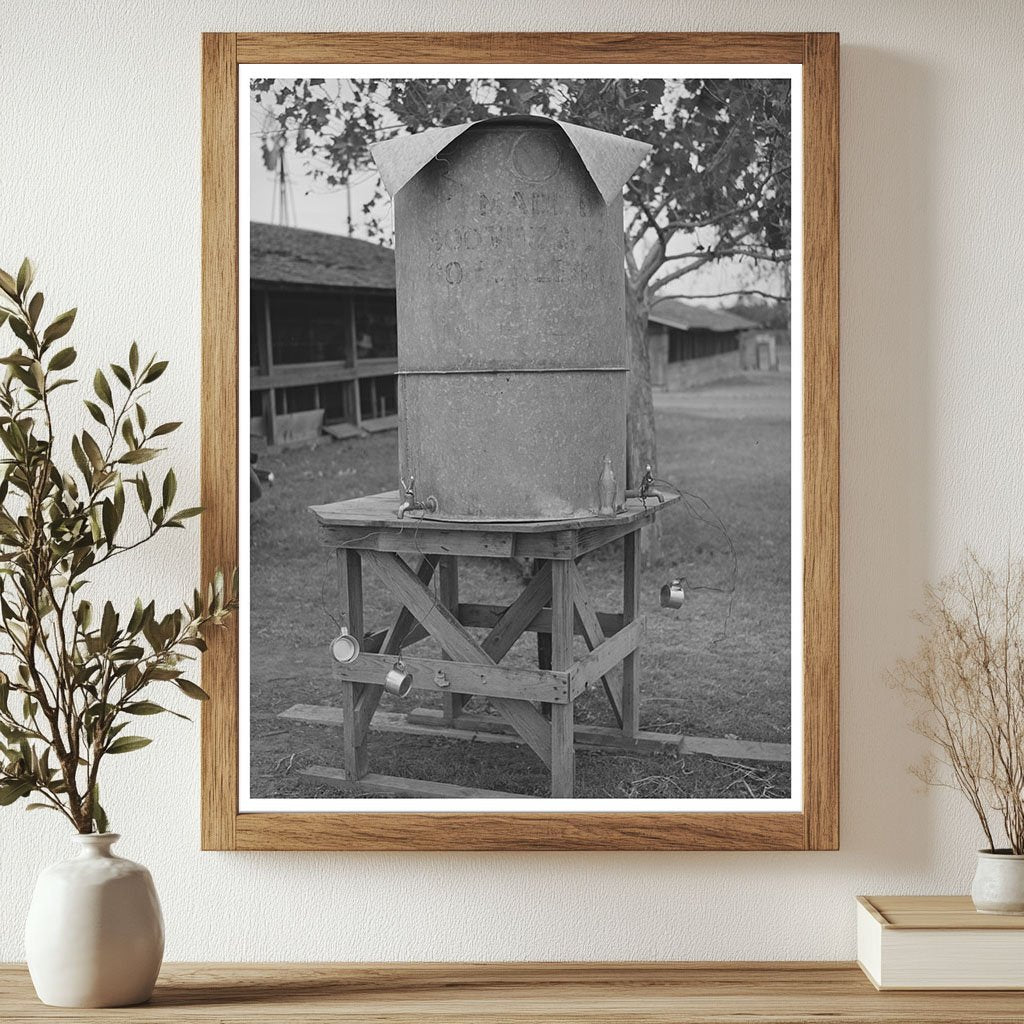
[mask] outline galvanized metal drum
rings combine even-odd
[[[502,119],[469,126],[424,161],[396,190],[395,207],[398,306],[400,474],[415,477],[417,499],[437,498],[435,518],[492,521],[548,520],[596,515],[604,460],[610,457],[618,505],[624,499],[628,360],[625,332],[621,180],[608,202],[566,129],[543,119]],[[591,131],[598,141],[629,142]]]

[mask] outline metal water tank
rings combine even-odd
[[[545,118],[500,118],[393,139],[373,146],[373,155],[394,201],[397,270],[400,476],[414,478],[417,499],[436,498],[435,518],[484,521],[550,520],[596,515],[600,505],[600,483],[606,456],[611,460],[618,505],[624,498],[628,354],[624,318],[622,187],[649,149],[649,145]]]

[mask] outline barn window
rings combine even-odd
[[[271,332],[274,366],[321,362],[348,362],[350,319],[348,300],[343,297],[301,293],[271,294]]]
[[[355,330],[357,355],[359,359],[397,358],[397,314],[394,296],[384,297],[360,296],[355,301]]]

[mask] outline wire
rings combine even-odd
[[[722,519],[706,499],[699,495],[682,489],[670,481],[660,478],[653,478],[652,483],[667,486],[676,492],[686,509],[693,518],[721,533],[727,545],[731,562],[730,578],[727,585],[716,585],[706,584],[688,585],[687,589],[694,591],[705,591],[730,595],[720,633],[709,641],[709,647],[713,648],[728,636],[730,622],[733,614],[738,580],[738,558],[733,540]],[[705,516],[700,509],[693,505],[697,501],[712,518]]]

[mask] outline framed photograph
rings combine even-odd
[[[838,36],[795,34],[211,34],[203,37],[203,571],[238,564],[242,599],[235,630],[214,640],[204,658],[202,841],[207,850],[825,850],[838,848]]]

